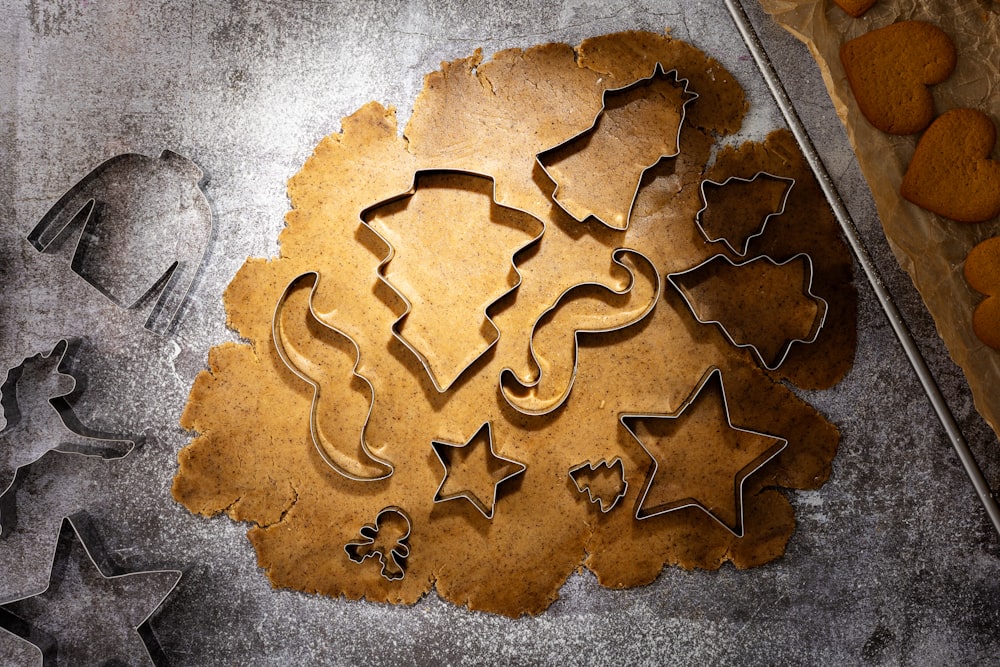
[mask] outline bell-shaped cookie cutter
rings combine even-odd
[[[733,346],[740,348],[749,348],[759,362],[769,371],[777,370],[785,361],[793,344],[797,343],[810,344],[816,340],[825,323],[828,307],[826,300],[814,294],[812,288],[814,271],[811,256],[807,253],[799,253],[780,263],[767,255],[761,255],[737,264],[725,254],[715,255],[687,270],[668,274],[666,278],[681,296],[697,321],[703,324],[715,324]],[[817,303],[817,312],[808,336],[787,340],[776,358],[771,361],[766,360],[758,346],[752,343],[741,343],[736,340],[723,322],[716,320],[703,320],[698,316],[696,307],[679,282],[680,277],[697,271],[712,262],[724,261],[736,268],[758,261],[766,261],[777,268],[799,260],[804,261],[806,278],[802,294]]]
[[[722,241],[733,253],[741,257],[746,256],[751,241],[763,234],[770,219],[779,216],[785,212],[787,201],[796,182],[793,178],[781,176],[765,171],[757,171],[750,179],[732,175],[720,182],[708,179],[702,181],[699,188],[702,205],[696,214],[695,219],[696,226],[707,241],[713,243]],[[709,207],[706,190],[707,185],[722,188],[732,182],[746,183],[748,184],[756,181],[761,178],[766,178],[787,183],[782,196],[778,210],[768,213],[763,219],[755,232],[745,237],[741,249],[734,246],[726,236],[714,237],[705,229],[702,220],[703,214]]]
[[[681,105],[680,116],[675,142],[676,148],[672,153],[660,155],[658,159],[646,167],[639,173],[624,225],[617,226],[595,216],[594,217],[607,227],[622,231],[629,227],[632,213],[639,191],[644,174],[662,159],[677,157],[680,153],[680,138],[687,115],[687,106],[700,96],[697,93],[689,89],[690,81],[685,78],[681,78],[677,69],[665,70],[662,64],[657,62],[650,76],[639,79],[619,88],[608,88],[603,91],[601,108],[596,114],[590,127],[557,145],[546,149],[536,155],[536,161],[545,174],[556,185],[551,197],[568,215],[579,222],[583,222],[588,216],[579,217],[569,210],[559,199],[560,186],[557,179],[544,164],[543,158],[545,154],[559,150],[582,137],[595,132],[607,107],[607,96],[641,86],[657,77],[672,77],[674,83],[682,88],[681,92],[684,99]]]
[[[522,281],[522,276],[516,265],[515,257],[522,252],[539,241],[545,233],[546,225],[527,210],[498,203],[496,199],[496,183],[493,175],[464,169],[426,169],[415,171],[411,187],[407,191],[379,201],[365,208],[360,215],[361,223],[389,248],[388,254],[382,259],[377,269],[378,279],[395,293],[404,302],[405,310],[392,324],[392,335],[416,357],[424,368],[434,387],[440,393],[446,393],[454,383],[485,354],[496,345],[500,337],[500,331],[489,313],[489,308],[518,288]],[[493,185],[491,199],[494,205],[519,212],[536,221],[540,228],[539,233],[511,252],[511,266],[517,277],[516,283],[484,307],[483,316],[496,334],[495,338],[459,371],[450,382],[440,383],[431,366],[429,359],[408,341],[398,329],[412,309],[411,301],[389,281],[385,274],[386,268],[395,255],[395,249],[387,239],[368,223],[368,219],[375,210],[388,204],[410,197],[416,193],[418,180],[423,174],[455,174],[481,178],[490,180]]]
[[[301,274],[290,282],[276,304],[272,322],[272,340],[279,358],[290,371],[313,388],[309,419],[311,437],[316,450],[327,465],[346,478],[356,481],[378,481],[390,477],[395,470],[392,463],[375,455],[368,447],[365,435],[375,400],[375,389],[369,380],[357,371],[361,361],[361,351],[356,341],[343,331],[324,322],[316,313],[313,306],[313,298],[318,287],[320,278],[319,274],[314,271]],[[321,389],[319,384],[296,366],[285,349],[282,337],[280,317],[288,297],[301,281],[310,279],[313,281],[308,300],[310,316],[319,324],[350,341],[355,351],[355,362],[351,373],[367,387],[372,398],[361,430],[360,439],[361,453],[369,460],[361,462],[373,467],[377,472],[368,476],[359,475],[348,470],[343,463],[335,460],[322,444],[317,425],[318,409]]]
[[[616,456],[612,461],[602,460],[597,463],[588,460],[569,469],[568,474],[578,492],[586,494],[590,502],[598,505],[601,513],[609,513],[627,493],[628,482],[625,476],[624,464],[621,458]],[[616,469],[621,481],[621,488],[609,502],[603,495],[593,493],[590,484],[581,485],[580,474],[585,472],[596,473],[602,468],[611,471]]]
[[[407,542],[412,530],[412,523],[407,513],[401,508],[397,506],[388,506],[379,511],[373,523],[364,525],[360,530],[361,540],[346,544],[344,548],[347,555],[351,561],[359,564],[370,557],[377,556],[381,565],[381,576],[390,581],[401,580],[405,575],[405,560],[409,557],[410,551]],[[405,533],[396,540],[396,544],[386,553],[377,549],[366,549],[374,545],[383,524],[388,516],[397,515],[405,521],[406,527]]]

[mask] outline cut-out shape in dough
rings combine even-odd
[[[815,341],[825,321],[827,302],[811,293],[813,268],[810,256],[801,252],[780,264],[766,255],[737,264],[724,255],[716,255],[689,270],[667,275],[668,280],[679,292],[699,322],[718,325],[733,345],[750,349],[765,368],[775,370],[785,361],[793,342],[810,343]]]
[[[622,414],[619,421],[652,460],[635,511],[636,520],[641,520],[689,507],[701,509],[738,537],[744,536],[743,505],[743,487],[746,479],[786,448],[787,440],[736,426],[731,421],[721,371],[716,367],[707,373],[678,411],[666,414]]]
[[[746,256],[750,240],[761,235],[770,219],[784,212],[787,199],[795,182],[791,179],[764,172],[758,172],[749,179],[733,176],[721,182],[704,179],[700,187],[702,207],[696,216],[696,224],[707,242],[722,242],[737,255]]]
[[[514,265],[514,256],[541,237],[545,225],[526,212],[494,203],[494,181],[487,176],[457,171],[417,171],[411,191],[365,210],[361,220],[390,247],[379,268],[379,276],[406,303],[406,310],[393,325],[393,334],[420,359],[438,392],[446,392],[462,374],[497,342],[500,333],[487,313],[488,307],[520,285],[520,275]]]
[[[530,382],[523,381],[509,368],[501,370],[500,381],[502,395],[512,407],[527,415],[542,415],[555,411],[569,398],[577,373],[579,338],[581,334],[610,332],[626,328],[641,321],[653,310],[661,295],[661,282],[657,269],[646,256],[634,250],[619,247],[612,254],[613,262],[625,268],[631,278],[628,285],[620,292],[598,283],[585,283],[572,287],[561,295],[554,306],[545,311],[536,322],[530,338],[531,356],[539,370],[537,378]],[[573,329],[572,337],[566,334],[567,329]]]
[[[124,457],[134,448],[134,441],[88,428],[79,422],[68,399],[76,387],[77,379],[66,370],[65,359],[70,346],[68,340],[60,340],[48,354],[38,354],[26,359],[18,366],[10,370],[6,380],[0,390],[0,395],[7,424],[0,434],[0,496],[4,495],[12,485],[19,469],[33,463],[50,451],[113,459]]]
[[[309,416],[311,437],[318,453],[332,469],[351,480],[360,481],[376,481],[392,476],[393,467],[390,462],[375,455],[367,446],[365,431],[374,401],[374,389],[369,381],[357,371],[360,360],[360,350],[355,341],[341,331],[323,322],[313,310],[313,298],[319,283],[319,275],[313,271],[295,278],[288,286],[276,305],[272,323],[272,337],[277,354],[290,371],[313,387],[313,395]],[[341,355],[345,343],[349,343],[353,361],[350,373],[365,386],[370,397],[366,407],[355,405],[352,410],[344,410],[342,405],[331,404],[321,386],[328,383],[342,383],[344,378],[336,373],[339,365],[330,362],[330,355]],[[340,413],[350,414],[363,413],[365,417],[354,445],[348,452],[337,446],[337,442],[351,442],[348,438],[326,436],[325,419],[348,419]],[[344,391],[334,395],[343,401]]]
[[[458,444],[440,440],[432,441],[432,448],[444,469],[444,476],[434,496],[435,503],[464,498],[488,519],[493,518],[500,485],[523,473],[527,469],[524,464],[497,454],[494,447],[491,423],[487,420],[467,442]]]
[[[622,88],[605,90],[603,99],[604,103],[591,128],[561,144],[540,154],[536,160],[556,186],[552,197],[569,215],[581,222],[591,216],[614,229],[623,230],[627,228],[643,174],[663,158],[675,157],[679,152],[679,140],[688,104],[699,96],[688,90],[688,79],[680,79],[675,69],[666,73],[658,62],[651,76]]]
[[[134,308],[147,297],[159,295],[146,320],[145,328],[161,335],[166,334],[174,322],[202,264],[212,232],[212,212],[201,186],[203,172],[194,162],[165,149],[156,159],[138,154],[117,155],[101,164],[83,178],[55,203],[28,235],[28,240],[38,251],[46,251],[57,241],[82,226],[71,262],[71,269],[121,308]]]
[[[590,502],[598,505],[602,513],[606,513],[613,509],[621,499],[627,494],[628,483],[625,477],[624,465],[620,457],[615,457],[612,461],[602,460],[596,464],[588,461],[575,466],[569,470],[569,476],[579,493],[586,494]]]
[[[391,506],[383,509],[377,514],[374,523],[365,525],[359,530],[362,540],[345,544],[345,552],[354,563],[361,563],[376,555],[381,565],[381,576],[390,581],[395,581],[403,578],[405,574],[405,561],[409,554],[408,540],[411,530],[411,523],[407,514],[399,507]]]

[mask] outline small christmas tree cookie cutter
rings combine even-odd
[[[746,256],[751,241],[763,234],[770,219],[785,213],[787,201],[796,182],[793,178],[780,176],[766,171],[757,171],[750,179],[732,175],[720,182],[708,179],[702,181],[699,188],[702,205],[696,214],[695,219],[696,225],[704,238],[710,243],[722,242],[734,253],[741,257]],[[750,184],[761,178],[765,178],[786,183],[778,209],[765,215],[756,231],[744,238],[741,250],[734,246],[730,239],[724,236],[714,237],[704,227],[702,218],[705,212],[709,207],[706,190],[706,186],[714,186],[720,189],[733,182]]]
[[[625,478],[624,466],[621,457],[615,457],[612,461],[602,460],[595,464],[588,460],[569,469],[568,475],[579,493],[585,493],[591,503],[597,504],[601,512],[605,514],[613,509],[622,498],[627,494],[628,482]],[[581,473],[586,472],[595,473],[602,468],[611,471],[617,469],[621,484],[621,488],[609,502],[603,495],[593,493],[591,486],[587,484],[582,485],[579,477]]]
[[[412,523],[407,513],[401,508],[397,506],[387,506],[378,512],[373,523],[365,524],[360,530],[361,540],[347,543],[344,548],[349,559],[356,563],[361,563],[368,558],[377,556],[381,565],[380,575],[390,581],[396,581],[405,577],[405,562],[411,552],[407,543],[412,530]],[[390,548],[387,554],[382,549],[366,549],[374,545],[380,531],[387,518],[394,515],[400,517],[405,521],[406,529],[403,535],[396,540],[396,544]]]

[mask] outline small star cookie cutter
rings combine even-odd
[[[700,96],[689,88],[690,80],[681,77],[676,69],[666,71],[661,63],[657,62],[650,76],[639,79],[619,88],[605,89],[602,94],[602,105],[590,127],[559,144],[543,151],[536,155],[536,161],[546,175],[556,185],[551,197],[569,216],[580,222],[591,216],[609,228],[622,231],[628,229],[631,220],[631,216],[640,187],[643,175],[663,158],[673,158],[680,154],[680,137],[687,115],[687,106]],[[643,167],[636,177],[635,188],[623,221],[617,224],[597,215],[588,206],[578,207],[560,198],[560,180],[551,167],[545,164],[545,155],[557,152],[586,136],[593,137],[599,130],[599,126],[608,108],[608,96],[643,87],[659,78],[670,81],[677,87],[681,87],[680,94],[683,100],[680,106],[673,152],[662,153],[651,163]],[[579,208],[575,213],[571,208]]]
[[[825,323],[828,310],[828,302],[812,292],[812,287],[814,272],[811,256],[806,253],[799,253],[780,263],[767,255],[760,255],[740,263],[736,263],[724,254],[717,254],[689,269],[667,275],[667,280],[679,293],[698,322],[702,324],[715,324],[733,346],[740,348],[749,348],[759,362],[769,371],[777,370],[785,361],[794,343],[809,344],[815,342]],[[723,261],[733,268],[740,268],[760,261],[769,263],[774,267],[782,267],[801,260],[804,264],[804,283],[802,289],[802,296],[816,304],[816,312],[813,316],[811,327],[805,336],[786,339],[784,343],[770,360],[765,358],[764,353],[756,343],[738,341],[726,324],[718,319],[703,319],[691,297],[679,282],[683,277],[697,272],[710,264]]]
[[[696,214],[695,219],[696,226],[707,241],[712,243],[721,242],[735,254],[745,258],[751,241],[763,234],[770,219],[779,216],[785,212],[787,201],[796,182],[793,178],[781,176],[765,171],[759,171],[749,178],[731,176],[720,182],[708,179],[703,180],[700,185],[700,194],[702,205]],[[732,183],[750,184],[756,182],[762,178],[786,183],[777,210],[767,213],[755,231],[744,237],[741,248],[737,248],[727,236],[714,237],[706,228],[703,221],[704,213],[710,208],[705,186],[711,186],[721,189]]]
[[[412,523],[406,512],[398,506],[387,506],[378,512],[373,523],[365,524],[360,530],[361,540],[346,544],[344,548],[347,555],[351,561],[361,564],[370,557],[377,556],[381,565],[380,575],[390,581],[401,580],[405,575],[405,562],[410,553],[409,546],[407,542],[412,530]],[[392,517],[399,517],[405,522],[406,528],[404,533],[396,539],[395,543],[386,553],[384,549],[375,547],[381,529]]]
[[[344,332],[328,324],[318,317],[313,306],[313,299],[321,278],[316,271],[301,274],[291,281],[277,302],[272,320],[272,340],[279,358],[291,372],[311,386],[313,391],[309,416],[310,432],[314,447],[325,463],[338,473],[353,481],[377,481],[389,478],[395,470],[392,463],[374,454],[368,447],[365,434],[375,399],[375,389],[369,380],[358,372],[361,359],[361,351],[356,341]],[[327,447],[319,432],[317,421],[321,391],[320,385],[295,364],[284,342],[282,316],[288,299],[307,280],[313,281],[309,289],[307,314],[319,325],[350,341],[355,351],[355,362],[351,373],[367,387],[371,397],[368,410],[360,434],[359,451],[352,453],[343,452],[332,446]]]
[[[135,660],[145,657],[152,665],[166,665],[166,657],[150,626],[150,620],[176,588],[182,576],[182,571],[170,569],[120,573],[110,558],[86,513],[80,512],[63,518],[54,550],[49,581],[44,591],[0,603],[0,629],[33,644],[41,654],[43,666],[59,663],[78,664],[136,664]],[[81,579],[71,583],[87,586],[81,581],[89,569],[84,565],[78,568],[68,567],[77,544],[82,552],[76,559],[90,563],[89,573],[97,572],[99,582],[142,582],[154,601],[142,615],[125,619],[120,607],[116,607],[122,618],[116,619],[136,633],[136,637],[118,638],[132,641],[130,645],[108,646],[96,641],[96,636],[112,638],[113,634],[104,628],[85,638],[75,637],[76,642],[60,647],[60,638],[52,633],[61,632],[66,643],[66,629],[76,629],[76,624],[57,623],[55,628],[49,628],[27,616],[45,616],[45,603],[51,594],[57,594],[66,586],[67,576]],[[108,621],[107,615],[94,613],[94,624]],[[77,649],[71,655],[60,655],[60,648]],[[89,600],[85,613],[89,613],[95,601]],[[143,650],[139,652],[137,641],[142,644]],[[109,570],[116,573],[104,574]]]
[[[118,307],[134,309],[149,297],[157,297],[143,327],[160,336],[167,335],[176,322],[207,256],[209,242],[214,232],[211,206],[202,188],[205,173],[193,161],[170,150],[163,150],[156,158],[130,152],[112,157],[89,172],[56,202],[29,233],[27,239],[37,251],[46,252],[59,240],[70,235],[80,221],[82,229],[73,252],[71,270]],[[116,257],[128,258],[130,253],[139,253],[139,260],[124,268],[109,261]],[[152,230],[161,234],[147,243],[136,243],[138,236],[149,238]],[[163,244],[175,243],[172,254],[164,255]],[[204,235],[201,247],[193,243],[198,231]]]
[[[625,477],[624,465],[621,457],[616,457],[609,462],[605,459],[595,463],[588,460],[569,469],[568,475],[579,493],[585,493],[591,503],[597,504],[601,512],[605,514],[612,510],[627,493],[628,483]],[[610,501],[599,492],[595,493],[590,483],[581,480],[582,477],[604,474],[604,470],[609,474],[615,470],[621,483],[619,489]]]
[[[458,444],[442,440],[433,440],[431,444],[433,450],[444,470],[444,475],[436,491],[433,499],[433,503],[441,503],[461,498],[465,499],[471,504],[488,520],[493,520],[500,485],[524,473],[527,466],[521,462],[501,456],[495,450],[491,422],[486,420],[466,443]],[[473,444],[485,431],[485,440],[488,444],[488,457],[504,463],[512,470],[499,479],[493,482],[492,496],[487,504],[470,489],[463,489],[457,492],[446,495],[441,495],[451,473],[449,450],[457,450],[466,448]]]
[[[647,472],[641,493],[635,505],[635,518],[640,521],[686,508],[693,507],[703,511],[737,538],[744,537],[744,512],[743,491],[745,480],[787,448],[787,439],[736,426],[732,423],[724,386],[721,368],[714,367],[708,370],[696,387],[676,411],[666,414],[644,413],[619,415],[619,421],[650,458],[652,462]],[[659,461],[629,424],[627,420],[656,419],[678,419],[699,398],[705,388],[713,379],[717,379],[726,423],[731,430],[773,440],[775,444],[765,450],[752,461],[736,472],[734,479],[736,518],[736,526],[731,526],[698,499],[691,497],[680,498],[657,506],[648,510],[644,507],[659,468]]]
[[[389,248],[388,254],[382,259],[377,269],[378,279],[395,293],[404,302],[405,310],[392,324],[392,334],[401,343],[419,360],[438,393],[446,393],[454,383],[485,354],[496,345],[500,337],[500,331],[488,311],[492,306],[519,287],[522,281],[522,276],[515,262],[515,257],[541,239],[546,229],[545,223],[526,210],[496,202],[496,181],[491,175],[464,169],[419,169],[414,172],[412,185],[407,191],[382,200],[365,208],[360,215],[361,223]],[[482,313],[486,324],[492,327],[495,337],[485,347],[469,355],[458,370],[442,380],[435,371],[431,360],[402,334],[400,327],[412,310],[412,302],[386,277],[386,270],[396,253],[394,245],[370,224],[371,217],[378,209],[412,196],[418,192],[418,180],[427,175],[455,175],[489,180],[492,184],[491,205],[519,213],[537,223],[539,227],[538,233],[514,249],[510,256],[510,267],[517,277],[516,283],[483,305]]]

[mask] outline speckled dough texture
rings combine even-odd
[[[541,613],[558,597],[560,587],[574,570],[587,566],[606,587],[648,584],[669,564],[686,568],[751,567],[780,557],[795,525],[792,507],[780,488],[816,488],[828,478],[839,432],[785,383],[818,390],[839,382],[853,361],[857,317],[850,258],[816,184],[788,132],[775,132],[764,142],[717,148],[717,139],[738,130],[747,105],[741,88],[721,65],[686,43],[653,33],[622,33],[586,40],[577,48],[559,43],[497,53],[485,63],[478,53],[428,74],[403,137],[392,110],[372,102],[342,121],[342,132],[325,138],[288,186],[291,206],[277,259],[248,259],[224,294],[229,323],[247,342],[215,346],[193,386],[181,424],[198,435],[181,452],[172,495],[192,512],[252,522],[248,535],[273,585],[349,598],[411,604],[433,589],[451,603],[510,616]],[[446,391],[439,391],[422,361],[392,330],[409,305],[388,273],[386,240],[361,221],[372,207],[410,192],[416,172],[444,169],[493,180],[495,204],[528,214],[545,226],[541,238],[518,250],[536,230],[517,235],[483,267],[501,295],[476,317],[452,321],[456,340],[493,341]],[[785,364],[770,374],[713,327],[699,324],[664,276],[695,266],[726,248],[705,241],[694,223],[702,178],[750,177],[761,170],[796,180],[783,213],[749,244],[747,258],[766,254],[780,261],[807,251],[815,264],[814,292],[830,302],[828,323],[814,344],[794,346]],[[637,521],[639,494],[654,462],[620,422],[622,414],[667,415],[679,412],[714,367],[721,370],[731,424],[789,442],[785,449],[747,477],[742,487],[744,536],[739,537],[703,510],[693,506]],[[651,76],[657,63],[679,72],[695,93],[679,135],[679,153],[638,174],[617,172],[614,163],[592,164],[610,180],[642,177],[627,229],[615,229],[592,218],[575,221],[551,198],[555,188],[535,156],[588,130],[602,109],[602,93]],[[479,447],[463,474],[496,477],[512,467],[487,455],[481,427],[489,422],[494,456],[525,465],[524,472],[498,483],[492,519],[464,498],[433,502],[445,472],[431,442]],[[400,507],[412,522],[402,579],[383,578],[377,557],[354,563],[345,550],[385,507]],[[442,240],[423,262],[441,262],[441,271],[409,272],[407,291],[442,290],[464,303],[463,283],[436,284],[432,278],[479,251],[478,242],[449,243],[447,226],[495,224],[470,206],[468,216],[440,220]],[[393,475],[377,481],[352,481],[325,464],[311,437],[309,415],[315,397],[318,427],[328,446],[354,454],[364,449],[395,466]],[[620,457],[629,488],[607,514],[575,487],[570,468]],[[545,415],[529,415],[505,401],[498,379],[506,368],[522,383],[572,383],[567,400]],[[314,294],[308,281],[291,287],[276,330],[317,383],[319,393],[281,361],[272,338],[274,308],[295,277],[316,271]],[[733,519],[739,471],[730,460],[709,461],[715,442],[684,457],[713,472],[730,467],[717,514]],[[621,329],[596,334],[600,322],[610,322],[659,279],[649,310]],[[413,250],[403,225],[392,249],[398,258]],[[657,275],[644,274],[639,256],[615,252],[624,247],[642,255]],[[660,484],[655,501],[669,502],[669,490]],[[431,347],[449,346],[438,332]],[[702,412],[686,415],[694,427]],[[769,304],[754,303],[767,318]]]

